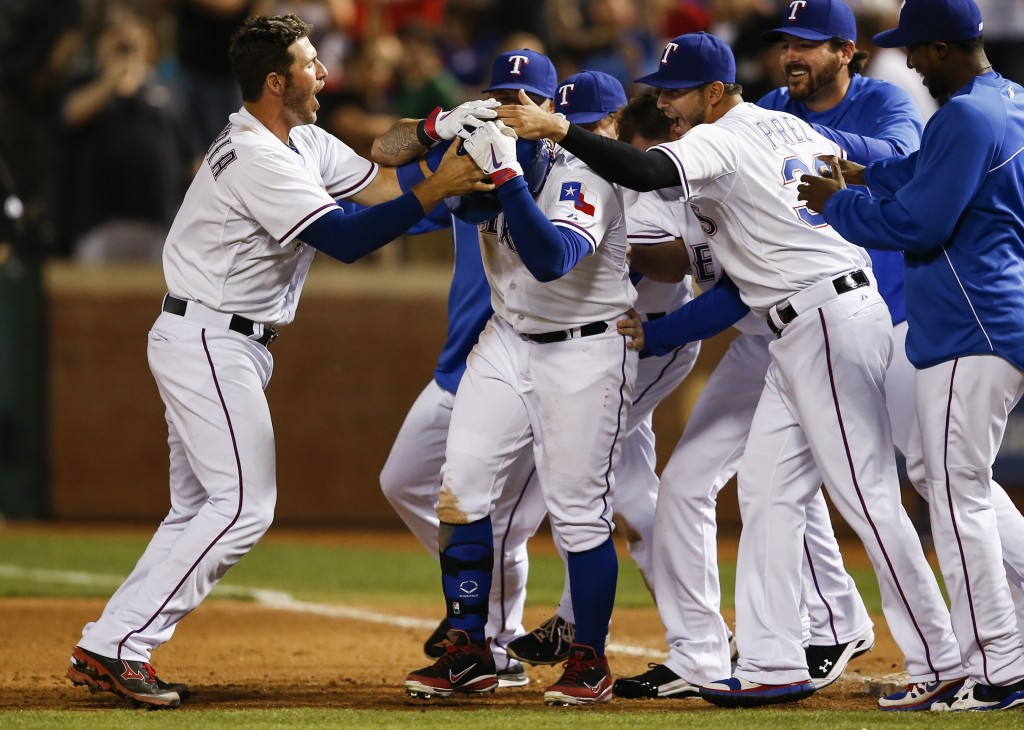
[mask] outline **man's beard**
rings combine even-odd
[[[313,124],[316,120],[316,112],[310,108],[309,97],[299,89],[290,86],[286,89],[282,104],[303,124]]]
[[[840,58],[836,56],[830,58],[823,67],[818,71],[806,66],[797,67],[807,71],[807,75],[802,77],[803,81],[800,88],[794,89],[793,85],[787,80],[790,96],[794,100],[803,101],[814,96],[822,88],[833,83],[841,68]]]

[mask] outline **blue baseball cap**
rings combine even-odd
[[[834,38],[856,41],[856,22],[853,10],[842,0],[792,0],[784,10],[781,27],[764,32],[761,36],[762,40],[773,42],[780,40],[782,33],[813,41],[824,41]]]
[[[652,73],[635,80],[636,82],[659,88],[676,89],[684,89],[696,87],[711,82],[736,83],[736,68],[735,61],[731,48],[719,38],[705,32],[698,32],[679,36],[667,43],[664,49],[658,69]]]
[[[551,61],[544,55],[528,49],[522,49],[505,52],[496,58],[492,66],[491,85],[484,92],[502,89],[521,89],[548,99],[553,99],[556,91],[557,79],[555,69]]]
[[[615,77],[601,71],[585,71],[568,77],[559,84],[555,99],[556,106],[555,111],[563,114],[571,123],[586,124],[598,121],[619,110],[627,101],[625,92],[621,84]]]
[[[927,42],[951,42],[967,40],[980,36],[983,28],[983,22],[980,10],[973,0],[905,0],[901,9],[897,28],[876,34],[873,38],[874,45],[884,48],[904,47],[915,44]]]

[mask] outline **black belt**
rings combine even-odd
[[[667,313],[665,312],[649,312],[646,316],[648,321],[654,321],[661,318],[665,317]]]
[[[252,337],[256,331],[257,323],[239,315],[232,315],[228,327],[231,330],[247,337]],[[180,316],[185,316],[188,302],[168,294],[164,297],[163,311],[169,313]],[[264,326],[262,335],[255,341],[267,348],[278,336],[276,330],[270,326]]]
[[[552,332],[533,334],[525,334],[524,337],[531,341],[543,344],[565,341],[572,338],[571,332],[567,330],[561,330]],[[585,337],[603,333],[608,329],[607,323],[603,321],[586,324],[578,328],[579,332],[579,337]]]
[[[869,285],[869,280],[864,270],[857,270],[838,277],[832,280],[833,287],[838,295]],[[788,301],[786,304],[776,307],[776,314],[783,327],[787,325],[797,317],[797,313]],[[777,337],[781,335],[782,329],[776,325],[770,314],[767,318],[768,326]]]

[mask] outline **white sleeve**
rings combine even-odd
[[[666,202],[658,195],[657,191],[641,193],[634,204],[626,210],[627,230],[628,238],[630,245],[649,245],[671,241],[680,236],[673,232],[677,227]]]
[[[590,244],[591,252],[596,251],[607,231],[621,213],[621,197],[618,189],[588,169],[576,167],[565,167],[565,174],[554,180],[550,180],[545,184],[544,213],[555,226],[567,228],[583,236]]]
[[[282,145],[282,152],[266,154],[255,158],[232,178],[235,195],[247,209],[250,216],[255,220],[282,246],[288,244],[299,231],[331,210],[338,208],[337,204],[324,188],[316,184],[298,162],[292,151]]]
[[[658,145],[652,148],[668,155],[677,168],[682,185],[684,199],[688,199],[700,193],[703,187],[726,175],[733,173],[737,167],[733,145],[731,140],[709,123],[697,126],[679,140]]]
[[[336,199],[350,197],[366,187],[375,177],[379,169],[377,164],[363,158],[342,141],[318,128],[310,126],[310,130],[314,132],[314,140],[319,153],[320,171],[325,186],[331,197]]]

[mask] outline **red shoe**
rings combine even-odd
[[[606,657],[598,657],[593,648],[579,644],[571,644],[568,658],[563,665],[565,670],[559,680],[545,690],[544,701],[545,705],[560,705],[564,706],[605,703],[612,698],[612,678]]]
[[[75,647],[66,676],[77,686],[85,685],[89,687],[91,692],[108,691],[130,699],[136,702],[156,707],[179,707],[181,700],[179,693],[169,689],[172,685],[161,682],[150,664],[142,661],[120,660],[103,657],[80,647]]]
[[[492,692],[499,686],[495,663],[490,650],[490,639],[483,643],[473,642],[466,632],[452,629],[443,643],[445,650],[441,657],[431,666],[412,672],[407,676],[404,687],[407,695],[427,700],[435,696],[445,698],[456,692],[470,694]]]

